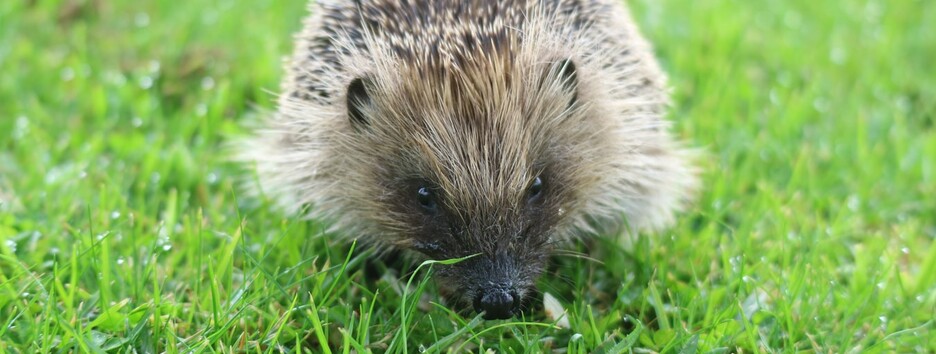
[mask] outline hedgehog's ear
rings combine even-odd
[[[372,86],[372,80],[368,77],[359,77],[352,80],[348,86],[347,91],[347,101],[346,101],[349,118],[352,124],[356,127],[363,127],[369,124],[365,115],[362,110],[366,107],[372,105],[372,100],[368,91]]]
[[[550,66],[548,77],[558,83],[565,92],[571,95],[569,106],[571,106],[576,103],[578,96],[578,86],[577,69],[575,63],[570,59],[566,58],[555,62]]]

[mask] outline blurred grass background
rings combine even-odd
[[[671,115],[679,135],[706,149],[704,194],[676,227],[627,251],[610,244],[591,254],[601,262],[560,257],[539,286],[557,297],[569,312],[570,328],[554,328],[538,305],[522,320],[481,322],[446,310],[420,271],[410,289],[379,261],[328,238],[316,223],[291,220],[271,211],[263,201],[238,198],[235,183],[247,173],[226,161],[224,144],[272,107],[285,55],[305,13],[305,0],[247,1],[10,0],[0,2],[0,352],[344,352],[463,351],[530,352],[707,351],[936,352],[936,95],[936,2],[922,0],[760,1],[724,0],[630,0],[634,14],[670,76],[676,100]]]

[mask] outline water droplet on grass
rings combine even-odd
[[[161,65],[160,61],[156,60],[151,60],[149,63],[149,70],[153,75],[158,74],[161,69]]]
[[[904,113],[908,113],[911,109],[911,103],[908,97],[901,95],[896,99],[895,104],[898,110],[899,110]]]
[[[115,220],[120,218],[121,214],[119,211],[113,211],[111,214],[111,219],[113,219]]]
[[[73,69],[71,68],[63,68],[60,74],[62,81],[67,82],[72,81],[75,77],[75,73]]]
[[[204,90],[210,90],[214,88],[215,86],[215,82],[213,78],[209,76],[207,76],[202,79],[201,84],[201,88]]]
[[[208,109],[207,105],[203,103],[198,103],[200,104],[197,104],[195,109],[197,117],[203,117],[207,114],[208,110]]]
[[[874,24],[878,23],[881,17],[881,6],[878,2],[870,1],[865,5],[864,11],[864,15],[865,19],[868,23]]]
[[[837,65],[843,65],[847,58],[847,54],[844,48],[840,47],[833,47],[830,51],[829,57],[832,62]]]
[[[783,23],[784,21],[784,25],[791,29],[796,29],[800,27],[802,20],[799,14],[793,11],[788,11],[784,16]]]
[[[824,113],[828,111],[829,109],[830,104],[829,104],[828,100],[822,97],[817,97],[817,98],[813,100],[813,107],[816,111],[820,113]]]
[[[144,76],[139,79],[138,83],[139,87],[145,90],[152,88],[153,84],[153,78],[149,76]]]
[[[141,28],[146,27],[150,24],[150,18],[148,14],[144,12],[138,12],[134,18],[134,23],[137,27]]]
[[[777,106],[781,105],[781,103],[779,95],[775,89],[771,89],[769,92],[769,100],[773,105]]]
[[[15,121],[14,128],[12,134],[14,140],[18,140],[24,137],[29,131],[30,121],[26,116],[18,116]]]
[[[105,81],[115,86],[120,87],[125,85],[127,80],[125,76],[121,72],[117,71],[108,71],[105,75]]]
[[[734,256],[736,257],[731,257],[729,260],[729,265],[730,263],[733,272],[739,272],[742,261],[742,257],[740,256]]]
[[[855,195],[850,195],[847,199],[847,205],[850,210],[854,212],[858,211],[858,210],[861,205],[861,201],[859,197]]]

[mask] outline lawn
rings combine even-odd
[[[0,352],[333,352],[569,352],[750,352],[754,351],[879,352],[936,352],[936,5],[926,0],[783,1],[701,0],[630,0],[636,17],[671,77],[675,133],[703,149],[703,193],[675,227],[626,247],[595,241],[589,257],[557,257],[539,285],[568,311],[569,328],[558,326],[539,304],[514,321],[486,321],[445,308],[428,278],[432,265],[386,265],[371,252],[330,237],[318,223],[280,216],[266,200],[245,197],[236,186],[251,174],[228,160],[228,143],[249,131],[247,127],[272,109],[284,58],[304,14],[305,0],[197,1],[67,0],[0,0]]]

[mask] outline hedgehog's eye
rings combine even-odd
[[[417,194],[417,199],[421,206],[428,211],[435,211],[437,206],[434,195],[431,190],[427,187],[423,186],[418,189]]]
[[[529,187],[528,192],[529,197],[529,201],[533,201],[541,195],[543,186],[543,182],[541,177],[537,176]]]

